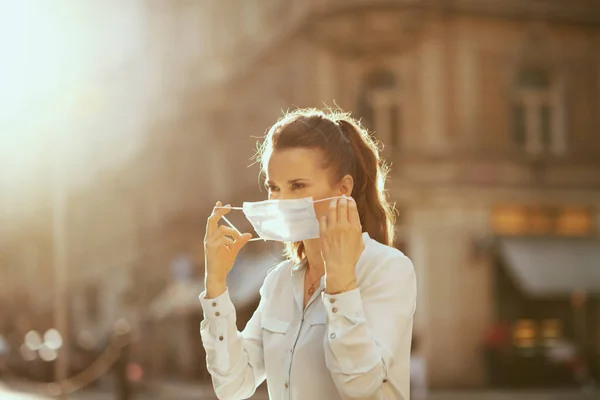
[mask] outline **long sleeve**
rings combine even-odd
[[[401,363],[400,369],[408,379],[410,368],[410,345],[412,334],[413,317],[416,301],[416,279],[412,262],[401,253],[396,253],[373,266],[372,273],[357,289],[336,295],[323,294],[323,301],[326,309],[327,327],[324,341],[325,361],[340,394],[346,399],[363,398],[383,399],[382,384],[387,382],[387,373],[393,365]],[[409,394],[405,393],[407,399]]]
[[[261,326],[261,315],[264,299],[261,288],[261,302],[243,332],[238,332],[236,325],[236,314],[234,306],[230,299],[228,291],[215,299],[205,299],[205,291],[199,296],[204,312],[204,319],[201,324],[200,331],[202,340],[206,353],[208,370],[211,375],[214,388],[218,398],[222,400],[232,400],[245,399],[253,395],[256,389],[265,380],[265,373]]]

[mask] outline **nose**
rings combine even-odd
[[[277,199],[281,200],[296,199],[301,198],[302,196],[292,190],[280,190],[277,194]]]
[[[269,199],[274,200],[279,200],[296,199],[302,197],[297,195],[290,190],[280,190],[276,192],[271,192],[269,195]]]

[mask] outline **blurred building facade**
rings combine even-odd
[[[144,39],[139,48],[146,58],[107,75],[108,82],[126,82],[149,65],[158,66],[152,72],[161,85],[142,149],[118,168],[99,170],[65,197],[65,234],[71,283],[72,336],[87,330],[102,335],[128,307],[140,314],[167,290],[173,278],[169,264],[183,255],[195,265],[192,276],[202,276],[201,242],[205,221],[216,199],[235,205],[267,196],[258,189],[258,166],[250,165],[257,141],[286,108],[337,105],[359,117],[386,145],[382,154],[393,164],[388,189],[399,210],[398,246],[412,258],[418,273],[419,294],[415,328],[428,359],[430,385],[438,387],[480,386],[486,384],[484,338],[487,328],[500,320],[508,320],[515,332],[532,332],[532,325],[564,326],[569,336],[574,310],[542,316],[525,310],[549,307],[510,285],[523,286],[521,281],[503,284],[509,263],[504,238],[600,239],[600,11],[594,1],[408,0],[283,0],[257,1],[214,0],[199,2],[149,2],[136,12],[143,17],[138,32]],[[5,304],[15,311],[25,306],[18,293],[31,292],[31,321],[22,325],[20,335],[33,328],[43,330],[52,326],[53,233],[53,180],[48,178],[38,191],[27,221],[12,231],[9,219],[3,225],[1,263],[10,271],[0,283]],[[153,377],[170,372],[191,377],[205,360],[194,363],[187,348],[198,349],[197,309],[190,323],[148,324],[138,347]],[[552,296],[553,302],[588,305],[585,338],[597,352],[600,346],[600,307],[594,294],[572,287]],[[500,305],[514,288],[524,300],[508,309]],[[52,159],[39,163],[39,176],[45,176]],[[91,162],[112,152],[110,147],[89,157]],[[253,301],[249,301],[240,322],[249,317]],[[46,320],[34,318],[41,308],[46,310]],[[116,4],[106,13],[124,11]],[[12,205],[5,192],[0,199]]]
[[[234,2],[213,2],[215,27],[205,26],[218,38],[214,43],[228,74],[214,104],[214,133],[228,150],[231,185],[238,187],[255,178],[255,170],[246,168],[256,140],[286,108],[337,105],[359,117],[386,144],[383,154],[393,165],[389,185],[391,197],[400,210],[399,245],[414,261],[418,274],[419,292],[415,331],[420,335],[428,359],[430,383],[436,387],[482,386],[488,383],[484,339],[488,327],[504,319],[509,325],[514,370],[521,364],[531,366],[530,355],[520,356],[521,346],[544,347],[543,340],[575,335],[571,299],[578,288],[575,283],[549,293],[528,293],[518,269],[539,267],[521,259],[510,282],[525,299],[508,310],[501,304],[509,294],[501,282],[510,255],[504,244],[506,238],[550,240],[573,237],[594,242],[593,256],[572,259],[575,265],[562,265],[562,273],[597,279],[594,284],[583,288],[591,299],[598,294],[598,277],[588,270],[600,263],[597,249],[600,195],[600,9],[591,1],[340,1],[302,1],[245,2],[241,8]],[[597,358],[599,341],[597,325],[600,315],[597,300],[589,300],[585,338]],[[528,334],[538,339],[528,344],[517,339]],[[576,248],[566,246],[564,252],[577,252]]]

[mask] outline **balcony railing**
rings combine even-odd
[[[600,187],[600,177],[596,172],[600,165],[598,161],[592,157],[581,157],[574,155],[570,157],[530,157],[520,154],[506,152],[481,154],[474,152],[470,153],[450,153],[444,156],[433,157],[424,155],[417,155],[398,157],[394,161],[392,172],[392,185],[402,185],[406,183],[411,183],[419,185],[464,185],[508,187],[540,187],[591,190],[598,191]]]

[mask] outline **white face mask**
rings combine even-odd
[[[243,203],[243,207],[232,207],[232,209],[237,209],[242,210],[260,237],[251,239],[251,241],[260,240],[272,240],[284,242],[294,242],[312,239],[319,238],[319,224],[315,214],[313,203],[323,201],[344,197],[346,196],[338,196],[315,201],[310,197],[298,199],[274,200],[269,200],[257,202],[247,202]],[[236,229],[225,217],[222,218],[232,227]]]

